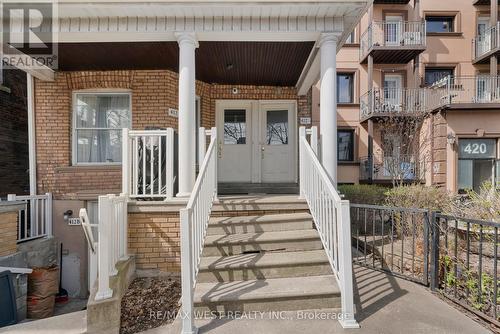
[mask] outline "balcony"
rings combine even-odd
[[[491,3],[491,1],[489,0],[474,0],[473,5],[478,6],[486,5],[490,5]],[[500,4],[500,0],[498,0],[499,5]]]
[[[385,21],[383,22],[373,22],[362,35],[360,42],[360,63],[367,63],[368,56],[372,54],[374,63],[383,64],[406,64],[416,56],[425,50],[426,45],[425,22],[394,21],[394,22]]]
[[[421,115],[426,109],[427,95],[425,89],[398,89],[377,89],[379,88],[369,91],[360,97],[360,121],[364,121],[374,117],[399,117]]]
[[[376,157],[373,158],[374,164],[371,163],[372,159],[365,157],[360,159],[360,182],[366,182],[384,183],[399,182],[409,183],[418,182],[423,182],[425,179],[425,158],[419,159],[414,155],[409,154],[405,155]],[[370,169],[372,169],[372,173],[370,173]]]
[[[476,36],[473,41],[473,64],[481,64],[488,63],[491,56],[496,56],[500,55],[500,34],[498,33],[500,30],[500,21],[495,26],[491,27],[486,30],[481,34]]]

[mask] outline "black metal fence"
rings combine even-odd
[[[426,285],[494,324],[500,328],[499,308],[500,300],[498,269],[498,233],[500,223],[455,217],[435,212],[417,209],[355,204],[351,204],[351,217],[353,245],[355,249],[353,256],[353,262],[375,269],[386,271],[394,275]]]

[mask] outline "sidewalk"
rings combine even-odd
[[[257,320],[237,319],[197,320],[196,324],[200,333],[234,334],[257,333],[282,333],[293,334],[312,333],[398,334],[485,334],[491,332],[432,294],[425,287],[384,273],[361,267],[355,265],[355,285],[356,301],[358,313],[356,317],[362,328],[353,330],[343,330],[336,320],[277,320],[264,317]],[[180,333],[180,321],[176,320],[173,324],[144,332],[148,334]],[[286,317],[295,318],[297,312],[286,312]]]

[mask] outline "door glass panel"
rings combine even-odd
[[[246,110],[224,110],[224,144],[229,145],[242,144],[246,144]]]
[[[267,113],[267,124],[266,145],[284,145],[288,144],[289,133],[288,130],[288,110],[268,110]]]

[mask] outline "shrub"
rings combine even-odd
[[[421,185],[407,185],[403,186],[400,186],[389,189],[386,193],[386,204],[392,206],[410,208],[416,208],[446,212],[450,210],[453,201],[451,196],[443,189]]]
[[[458,198],[454,201],[450,211],[454,215],[458,217],[465,217],[469,218],[493,221],[497,222],[500,221],[500,192],[489,182],[485,182],[480,188],[479,194],[471,190],[467,192],[467,196]]]
[[[339,185],[338,188],[340,194],[344,195],[344,198],[348,200],[352,203],[360,204],[364,204],[381,205],[385,202],[385,193],[387,190],[387,188],[382,186],[357,184],[358,185]]]

